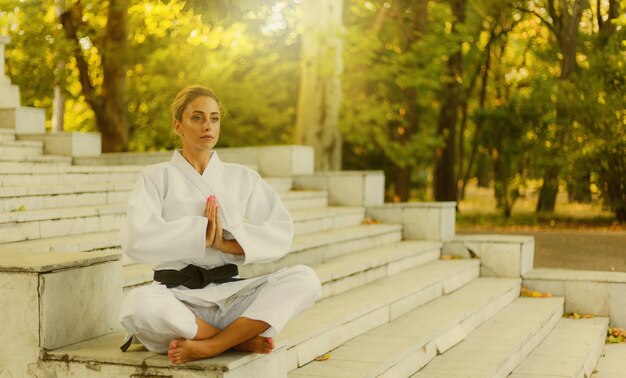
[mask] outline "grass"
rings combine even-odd
[[[469,184],[466,190],[466,198],[458,203],[457,224],[458,229],[489,230],[529,230],[552,229],[581,229],[626,230],[626,225],[621,225],[615,222],[613,214],[603,208],[599,200],[587,204],[569,203],[565,192],[561,191],[557,197],[557,201],[554,212],[548,213],[536,213],[537,195],[536,187],[528,190],[514,204],[511,217],[507,218],[498,211],[492,188],[479,188],[473,184]]]

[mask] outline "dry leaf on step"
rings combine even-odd
[[[326,354],[319,356],[315,357],[314,361],[325,361],[331,358],[331,353],[326,353]]]

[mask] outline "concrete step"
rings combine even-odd
[[[328,361],[314,361],[291,372],[289,378],[317,377],[406,377],[416,372],[434,358],[438,352],[442,353],[463,339],[477,327],[507,306],[519,296],[521,279],[479,278],[454,292],[443,296],[415,309],[384,325],[362,334],[333,350]]]
[[[312,308],[299,315],[286,327],[277,340],[278,349],[268,356],[233,352],[228,352],[219,357],[190,363],[180,366],[172,366],[164,356],[142,351],[122,353],[119,349],[122,333],[113,334],[53,351],[45,351],[38,367],[41,375],[54,373],[57,377],[76,376],[84,377],[141,375],[183,377],[284,377],[292,365],[302,359],[315,357],[318,349],[327,349],[387,322],[412,308],[458,288],[477,276],[479,268],[476,260],[442,261],[438,260],[425,265],[319,302]]]
[[[288,340],[288,366],[290,371],[309,363],[316,357],[332,350],[360,335],[398,318],[408,312],[445,294],[453,292],[478,277],[479,271],[479,260],[437,260],[428,263],[323,300],[290,321],[278,337],[282,340]]]
[[[96,184],[81,182],[71,184],[59,184],[40,186],[33,185],[29,186],[12,186],[0,187],[0,212],[8,212],[20,209],[29,210],[35,210],[79,206],[98,205],[126,203],[135,183],[127,182],[123,183],[103,182]],[[266,180],[279,194],[287,192],[293,181],[289,178],[271,178]],[[55,169],[59,171],[65,171],[65,166],[57,165]],[[2,162],[0,162],[0,169],[2,169]]]
[[[52,351],[43,351],[38,365],[29,367],[30,371],[34,371],[34,376],[63,378],[68,377],[92,378],[111,377],[160,377],[183,378],[256,378],[273,377],[280,378],[286,376],[286,349],[283,345],[277,344],[275,349],[270,355],[264,355],[240,352],[228,351],[217,357],[203,360],[190,362],[182,365],[172,365],[167,356],[150,352],[143,348],[138,349],[133,346],[125,353],[119,349],[126,335],[122,332],[117,332],[105,336]]]
[[[294,210],[290,212],[294,221],[295,235],[302,235],[316,232],[353,226],[357,226],[363,222],[365,215],[365,209],[361,207],[318,207],[306,209]],[[290,201],[296,202],[296,200],[304,200],[295,198]],[[286,193],[280,196],[282,197],[289,194]],[[301,204],[295,206],[301,206]]]
[[[415,378],[454,377],[507,377],[531,351],[547,336],[562,317],[564,303],[563,298],[519,298],[510,305],[483,325],[477,329],[464,340],[443,354],[436,357],[425,367],[410,377]]]
[[[290,253],[278,260],[263,264],[245,265],[240,268],[241,277],[252,277],[273,272],[281,268],[298,264],[312,265],[330,261],[337,257],[347,255],[355,251],[373,248],[397,242],[402,239],[402,225],[388,224],[380,224],[376,225],[362,225],[318,232],[294,237]]]
[[[623,378],[626,370],[626,343],[620,343],[618,344],[607,344],[605,345],[595,370],[591,377],[594,378]]]
[[[121,204],[125,204],[134,184],[126,183],[119,184],[107,183],[92,184],[88,183],[78,183],[71,185],[31,186],[23,187],[4,187],[0,188],[0,212],[25,211],[51,209],[57,209],[65,207],[82,206],[91,206]]]
[[[289,211],[304,209],[319,208],[328,206],[328,192],[319,190],[297,190],[287,192],[281,195],[283,202]]]
[[[371,239],[363,239],[364,235],[369,231],[368,226],[358,226],[350,228],[358,239],[354,240],[337,238],[337,233],[321,232],[308,236],[316,236],[316,244],[298,243],[305,237],[301,236],[295,236],[291,254],[296,254],[295,262],[299,256],[310,254],[309,260],[318,262],[307,264],[315,269],[324,284],[322,291],[322,297],[334,295],[352,288],[415,266],[427,260],[436,258],[440,255],[441,242],[398,242],[401,238],[393,233],[396,228],[392,227],[392,235],[389,244],[383,241],[391,237],[386,234],[390,228],[375,229]],[[124,256],[124,290],[137,286],[148,284],[152,282],[153,271],[151,264],[135,264]],[[241,275],[245,277],[256,276],[255,272],[269,273],[272,265],[264,264],[240,266]],[[338,252],[324,256],[324,251],[333,248],[338,243],[345,246],[345,250],[340,252],[348,254],[327,261]],[[350,243],[364,246],[363,250],[356,249]],[[349,253],[357,250],[359,253]],[[368,244],[374,245],[371,249]]]
[[[127,205],[122,203],[108,205],[86,206],[33,210],[16,211],[0,213],[0,243],[5,243],[44,238],[119,230],[125,220]],[[334,228],[359,225],[363,219],[364,209],[360,208],[340,208],[326,207],[321,209],[303,211],[299,210],[293,212],[295,231],[296,235],[322,231]],[[300,200],[293,197],[289,203],[296,203]]]
[[[140,167],[130,166],[108,167],[94,167],[63,165],[71,163],[71,158],[57,157],[43,155],[40,158],[47,158],[49,162],[57,161],[58,164],[28,164],[30,160],[25,163],[21,162],[23,168],[16,172],[16,167],[6,168],[10,171],[4,173],[0,172],[0,184],[2,187],[13,186],[37,186],[62,185],[84,183],[135,183]]]
[[[50,164],[63,164],[67,165],[71,164],[72,159],[71,157],[55,155],[40,155],[26,156],[20,156],[6,155],[1,157],[0,162],[7,163],[11,162],[16,163],[27,163]]]
[[[4,142],[8,142],[15,141],[16,139],[15,135],[15,130],[12,129],[0,128],[0,143]]]
[[[28,211],[15,211],[0,214],[0,243],[7,243],[65,236],[95,233],[119,230],[125,217],[126,205],[122,204],[76,207],[57,209],[51,209]]]
[[[590,377],[601,355],[605,342],[609,318],[577,319],[561,318],[550,334],[513,370],[509,378],[522,378],[542,376],[553,376],[577,378],[582,377]]]
[[[322,299],[339,294],[357,287],[417,266],[438,259],[440,255],[441,242],[425,241],[404,241],[356,252],[336,258],[329,262],[310,265],[316,272],[322,283]],[[131,263],[124,266],[124,287],[126,291],[130,288],[152,283],[153,270],[151,264],[135,264]]]
[[[34,141],[7,141],[0,143],[0,160],[4,160],[6,156],[12,159],[16,159],[29,157],[38,156],[43,154],[43,143]]]
[[[361,225],[355,227],[304,235],[295,237],[291,252],[275,265],[282,267],[286,263],[304,263],[308,262],[298,262],[298,258],[291,259],[289,255],[300,255],[314,263],[324,261],[335,256],[344,255],[356,250],[370,248],[399,241],[401,237],[401,225]],[[120,250],[119,231],[103,232],[64,236],[0,244],[0,252],[22,253],[37,252],[87,252],[99,250]],[[255,269],[247,270],[245,265],[242,270],[242,275],[247,277],[259,274],[254,274]],[[272,268],[273,264],[262,264],[259,270],[263,272]]]

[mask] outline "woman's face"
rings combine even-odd
[[[211,150],[216,144],[219,139],[221,115],[219,106],[215,99],[205,96],[201,96],[187,104],[183,112],[181,121],[174,120],[174,126],[176,131],[182,138],[184,148],[188,148],[199,151]]]

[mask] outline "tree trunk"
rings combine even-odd
[[[458,108],[460,103],[462,70],[462,55],[461,46],[459,43],[459,48],[450,58],[448,62],[448,82],[445,89],[444,98],[441,105],[441,109],[437,131],[437,135],[443,139],[444,146],[437,148],[435,152],[436,162],[434,174],[434,196],[436,201],[456,201],[457,197],[457,182],[455,174],[456,127],[458,116]],[[453,25],[453,33],[456,33],[456,24],[465,22],[466,6],[465,0],[451,0],[451,5],[453,14],[456,19]]]
[[[409,201],[410,195],[410,181],[413,168],[408,166],[403,168],[396,167],[394,171],[394,182],[396,198],[403,202]]]
[[[577,69],[576,57],[579,31],[579,25],[583,11],[587,4],[587,0],[574,0],[571,13],[567,6],[567,1],[563,0],[559,0],[559,6],[555,7],[554,0],[548,0],[548,9],[553,22],[551,30],[554,32],[562,54],[560,79],[564,81],[568,80]],[[559,161],[559,156],[562,152],[553,147],[553,149],[549,154],[550,161],[552,162],[544,174],[542,187],[540,191],[537,211],[554,211],[558,189],[558,177],[562,167]],[[559,127],[556,133],[556,144],[562,146],[566,127],[568,120],[562,109],[557,109],[557,113],[556,117]]]
[[[118,152],[127,150],[129,134],[129,125],[127,113],[126,72],[126,67],[128,59],[128,45],[127,41],[128,31],[128,14],[129,0],[109,0],[109,8],[104,47],[102,54],[103,78],[103,89],[102,94],[104,114],[97,117],[99,121],[98,126],[103,135],[103,152]]]
[[[78,40],[78,29],[83,26],[82,15],[82,5],[79,1],[61,15],[61,21],[67,37],[74,42],[74,56],[76,60],[83,94],[95,113],[97,127],[102,135],[102,152],[118,152],[127,150],[129,135],[129,124],[127,116],[127,100],[125,83],[127,58],[128,10],[128,0],[110,0],[109,5],[107,22],[102,50],[102,60],[103,78],[102,93],[98,94],[89,75],[89,67],[82,53]]]
[[[301,74],[295,134],[295,143],[313,146],[315,151],[315,170],[341,170],[341,137],[338,130],[338,119],[339,109],[342,99],[340,76],[343,70],[341,33],[342,29],[342,1],[324,0],[302,0],[303,25],[301,59]]]
[[[537,212],[546,211],[550,212],[555,210],[556,199],[558,192],[558,177],[561,167],[556,165],[549,166],[544,175],[544,181],[540,190],[538,201],[536,209]]]

